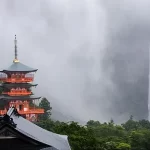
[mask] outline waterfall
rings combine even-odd
[[[149,54],[149,69],[148,82],[149,82],[148,87],[148,119],[150,122],[150,45],[149,48],[149,52],[148,50]]]

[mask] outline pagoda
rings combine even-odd
[[[32,87],[36,87],[37,85],[38,84],[33,84],[34,78],[34,76],[35,72],[39,69],[35,69],[27,66],[20,62],[17,57],[17,45],[16,34],[15,37],[15,41],[14,39],[15,47],[15,57],[13,61],[13,64],[8,68],[1,71],[0,72],[0,79],[1,85],[0,85],[2,89],[2,93],[0,97],[0,102],[2,102],[4,103],[4,107],[1,111],[0,109],[0,115],[4,115],[10,107],[15,107],[20,115],[21,115],[25,118],[30,121],[37,121],[38,115],[38,114],[42,114],[44,113],[44,109],[40,109],[35,107],[35,105],[34,104],[32,108],[30,105],[31,103],[32,105],[34,101],[40,99],[41,97],[35,97],[31,89]]]

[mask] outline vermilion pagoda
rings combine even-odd
[[[36,121],[37,119],[38,114],[43,114],[44,112],[44,110],[43,109],[31,108],[29,104],[30,102],[31,101],[36,100],[41,98],[33,96],[33,94],[30,87],[37,86],[37,84],[32,84],[32,83],[34,79],[34,73],[39,69],[35,69],[27,66],[19,62],[18,58],[17,57],[17,44],[16,35],[14,40],[15,44],[15,59],[13,60],[13,64],[7,69],[2,70],[0,74],[1,87],[3,88],[3,91],[0,97],[0,101],[5,103],[4,109],[2,110],[0,110],[0,115],[5,115],[8,109],[8,108],[13,106],[18,110],[19,114],[20,114],[28,120],[32,121]]]

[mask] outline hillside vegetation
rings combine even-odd
[[[64,122],[54,121],[50,118],[52,109],[49,102],[46,98],[43,98],[39,106],[45,109],[45,114],[44,114],[39,117],[40,122],[37,122],[37,125],[48,130],[59,134],[63,134],[68,135],[69,142],[71,146],[72,150],[125,150],[150,150],[150,122],[146,120],[134,121],[134,120],[133,116],[130,116],[129,120],[124,123],[120,125],[116,125],[113,120],[110,120],[110,122],[101,123],[98,121],[91,120],[87,122],[88,123],[84,126],[79,125],[77,122],[72,122],[66,123]]]

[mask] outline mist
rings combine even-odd
[[[38,0],[10,0],[2,0],[0,3],[0,47],[1,51],[0,68],[8,67],[12,63],[14,56],[14,35],[17,34],[18,46],[18,55],[20,62],[39,69],[36,75],[35,82],[39,84],[35,90],[35,94],[46,97],[51,103],[53,109],[52,113],[54,118],[79,121],[84,123],[90,119],[102,121],[108,121],[112,118],[117,122],[121,122],[128,119],[131,114],[137,119],[148,118],[148,67],[149,56],[148,52],[150,37],[150,20],[148,15],[150,12],[149,8],[150,2],[142,0],[130,0],[123,1],[115,0],[111,1],[105,0]]]

